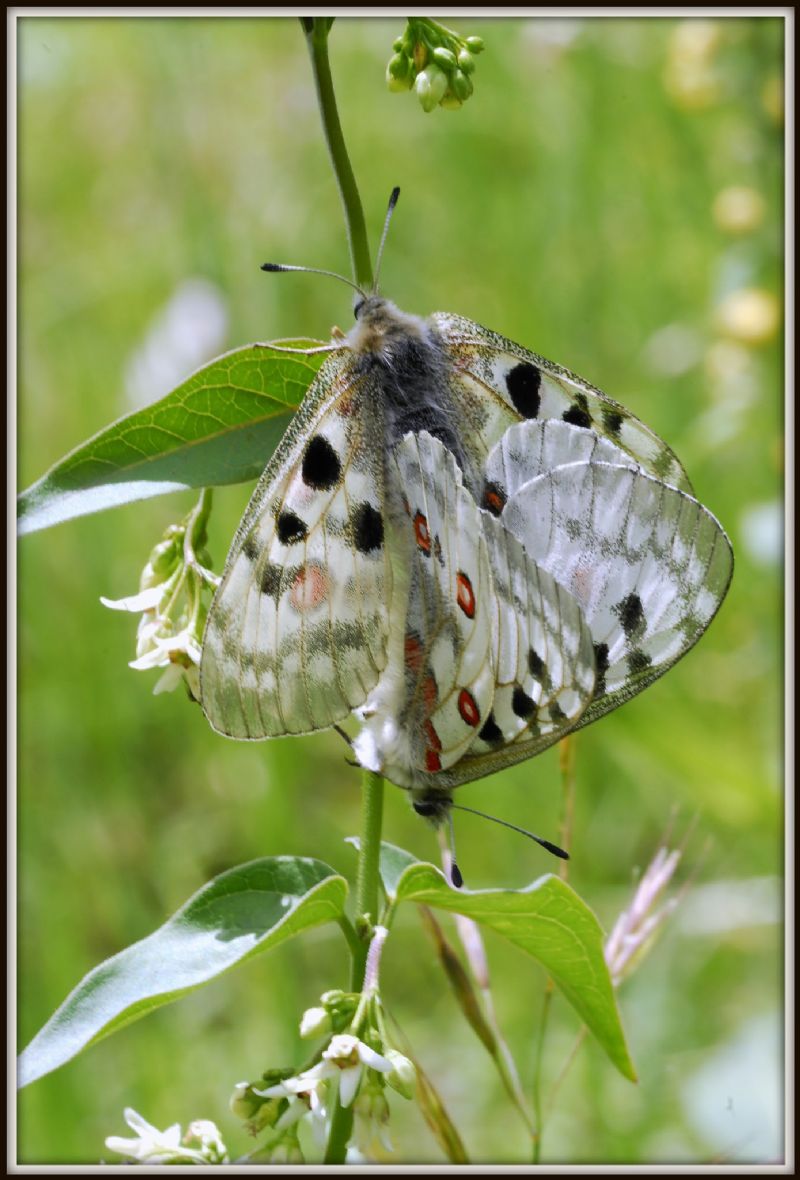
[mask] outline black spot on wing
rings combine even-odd
[[[565,422],[584,428],[590,428],[592,425],[592,419],[588,407],[586,396],[578,392],[575,397],[575,402],[563,413],[562,418]]]
[[[602,419],[603,425],[608,432],[618,437],[624,420],[624,416],[620,412],[603,407],[602,414]]]
[[[242,547],[242,552],[244,555],[251,563],[255,561],[258,555],[259,551],[258,545],[253,535],[251,534],[246,537]]]
[[[648,654],[635,648],[627,657],[628,666],[631,674],[635,675],[645,670],[651,666],[652,660]]]
[[[631,592],[613,608],[619,619],[627,638],[637,638],[643,630],[645,625],[645,618],[641,599],[635,592]]]
[[[522,362],[509,371],[506,377],[506,384],[511,401],[517,411],[523,418],[532,419],[537,417],[540,406],[541,373],[532,363]]]
[[[366,553],[374,551],[383,545],[384,529],[382,515],[370,504],[365,502],[356,506],[351,517],[351,527],[354,546],[359,552]]]
[[[480,739],[488,743],[494,743],[502,741],[503,735],[501,730],[497,724],[493,712],[490,712],[483,726],[479,732]]]
[[[527,695],[520,685],[516,685],[513,691],[512,698],[512,709],[517,716],[523,719],[527,719],[533,716],[536,710],[536,705],[533,699]]]
[[[284,544],[293,544],[305,539],[308,532],[306,524],[293,512],[285,509],[277,518],[277,534],[280,541]]]
[[[323,435],[315,435],[309,442],[304,453],[302,465],[302,477],[306,485],[317,490],[329,490],[335,486],[341,477],[341,462],[333,447]]]
[[[280,586],[283,567],[267,562],[260,574],[259,579],[260,588],[262,593],[271,597],[277,598],[280,592]]]

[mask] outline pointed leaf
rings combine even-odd
[[[310,927],[341,917],[348,886],[330,867],[317,860],[289,856],[259,859],[225,872],[205,885],[158,930],[94,968],[78,985],[23,1052],[19,1062],[19,1086],[23,1086],[52,1071],[87,1047],[153,1010],[201,986],[228,969]]]
[[[156,403],[121,418],[72,451],[18,498],[18,530],[21,535],[84,515],[137,500],[186,489],[252,480],[260,475],[327,354],[290,352],[281,349],[319,347],[318,341],[304,340],[249,345],[218,357]]]
[[[451,888],[438,868],[419,862],[409,866],[395,884],[396,902],[413,901],[463,914],[501,934],[542,963],[554,981],[624,1076],[635,1082],[636,1075],[626,1044],[610,976],[604,959],[602,930],[596,917],[571,887],[554,875],[544,876],[522,890],[489,890],[473,891]]]

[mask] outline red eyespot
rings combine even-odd
[[[457,604],[468,618],[474,618],[476,602],[474,593],[471,582],[467,575],[461,571],[457,571],[456,579],[457,595],[456,593]]]
[[[418,512],[414,518],[414,529],[416,541],[419,547],[424,553],[429,553],[431,548],[431,539],[427,519],[422,513]]]
[[[464,722],[472,727],[476,727],[480,721],[480,714],[474,698],[470,692],[466,689],[462,689],[459,694],[458,701],[458,710]]]

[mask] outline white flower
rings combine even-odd
[[[181,1126],[176,1123],[163,1132],[152,1126],[132,1108],[126,1108],[124,1112],[125,1121],[137,1137],[128,1139],[116,1136],[107,1137],[104,1144],[107,1148],[136,1162],[151,1164],[201,1164],[227,1162],[227,1151],[216,1126],[208,1120],[199,1120],[191,1124],[186,1138],[200,1142],[200,1149],[196,1150],[181,1142]]]
[[[290,1077],[264,1090],[252,1089],[254,1093],[264,1098],[288,1098],[288,1104],[286,1109],[273,1126],[276,1131],[286,1130],[301,1119],[307,1117],[318,1146],[323,1147],[328,1139],[327,1077],[318,1065],[295,1077]]]
[[[391,1062],[351,1034],[340,1034],[333,1037],[328,1047],[322,1054],[329,1077],[339,1077],[339,1097],[341,1106],[348,1107],[357,1093],[363,1072],[365,1067],[384,1073],[390,1073],[393,1067]]]

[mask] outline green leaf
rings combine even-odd
[[[18,529],[20,536],[73,518],[139,500],[181,490],[252,480],[260,475],[327,354],[283,352],[277,343],[249,345],[218,357],[153,405],[123,417],[72,451],[18,498]],[[317,340],[280,341],[282,348],[320,346]]]
[[[86,975],[19,1057],[19,1086],[23,1086],[56,1069],[85,1048],[148,1013],[211,981],[224,971],[310,927],[341,917],[348,886],[331,868],[318,860],[288,856],[256,860],[229,870],[205,885],[158,930],[99,965]]]
[[[556,984],[623,1075],[635,1082],[636,1075],[626,1044],[612,984],[603,954],[603,932],[595,915],[570,886],[554,875],[544,876],[522,890],[490,890],[472,891],[451,888],[438,868],[419,862],[409,865],[398,879],[394,880],[400,850],[390,846],[380,869],[390,882],[397,902],[412,901],[464,914],[501,934],[542,963]]]

